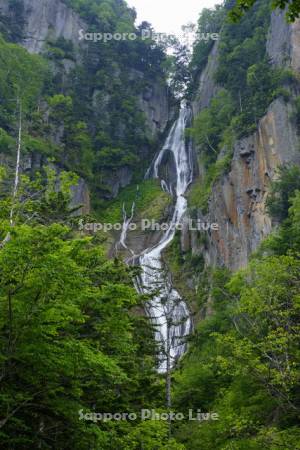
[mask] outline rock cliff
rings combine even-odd
[[[279,99],[271,104],[265,117],[259,122],[258,130],[255,134],[237,142],[234,147],[234,153],[230,172],[215,184],[209,204],[209,211],[208,218],[211,223],[218,223],[219,231],[214,231],[209,240],[209,249],[206,254],[207,262],[214,265],[218,264],[225,265],[234,270],[247,265],[250,256],[258,247],[261,242],[272,230],[271,220],[266,211],[266,200],[269,190],[271,180],[275,179],[278,166],[294,163],[300,164],[299,139],[296,128],[291,122],[292,106]]]
[[[73,10],[69,8],[60,0],[21,0],[17,3],[17,7],[12,7],[9,1],[5,0],[0,0],[0,9],[1,15],[7,18],[10,24],[16,22],[21,17],[22,26],[20,43],[31,53],[40,53],[43,51],[45,44],[50,38],[56,39],[63,37],[64,39],[72,41],[74,45],[79,46],[79,30],[88,28],[86,24]]]
[[[196,242],[195,236],[185,237],[185,242],[190,239],[194,254],[204,250],[206,262],[210,265],[223,265],[234,270],[246,266],[250,256],[258,247],[261,242],[272,230],[271,220],[266,211],[266,200],[270,187],[270,182],[275,179],[279,166],[289,164],[300,164],[300,138],[296,125],[292,119],[293,108],[292,103],[278,98],[270,105],[266,114],[259,122],[257,131],[249,137],[235,142],[230,172],[219,179],[214,185],[209,202],[209,210],[205,220],[219,224],[219,231],[212,232],[209,236],[205,249],[199,247]],[[272,63],[277,66],[289,67],[296,72],[300,73],[300,20],[292,25],[287,25],[283,13],[273,12],[267,44],[267,51]],[[216,46],[200,79],[200,87],[194,101],[194,111],[198,112],[208,105],[217,88],[212,82],[206,83],[202,80],[212,79],[217,62],[217,51]]]
[[[0,0],[0,17],[5,18],[7,26],[8,32],[11,33],[12,25],[18,22],[21,26],[20,35],[11,37],[23,46],[31,53],[43,53],[46,45],[50,40],[55,40],[62,38],[73,43],[78,50],[75,54],[79,60],[81,50],[87,47],[87,42],[80,39],[80,30],[89,31],[89,26],[74,10],[70,8],[61,0],[18,0],[18,9],[12,6],[8,0]],[[164,83],[154,82],[149,84],[137,98],[139,108],[145,114],[147,123],[152,137],[156,137],[164,131],[169,119],[169,107],[168,88]],[[144,76],[143,72],[132,69],[130,77],[135,82],[143,80]],[[67,63],[65,60],[65,66],[70,67]]]
[[[193,99],[192,103],[192,107],[194,116],[196,116],[200,111],[209,106],[212,99],[218,91],[218,87],[214,79],[213,75],[217,68],[218,62],[218,51],[219,43],[220,42],[216,41],[212,49],[207,62],[206,66],[199,76],[198,87]]]
[[[58,60],[50,57],[50,63],[57,75],[62,81],[64,91],[68,90],[74,81],[71,71],[86,63],[84,59],[89,51],[89,42],[80,39],[80,30],[89,31],[90,26],[76,11],[69,7],[61,0],[16,0],[13,4],[8,0],[0,0],[0,29],[8,39],[22,45],[31,53],[41,54],[49,58],[49,44],[55,47],[57,42],[71,43],[73,48],[71,56],[67,54]],[[150,144],[142,145],[133,142],[130,144],[144,161],[152,159],[154,152],[158,149],[152,144],[160,141],[168,123],[170,115],[169,100],[169,93],[166,83],[154,76],[150,79],[145,71],[131,68],[127,72],[125,83],[121,67],[114,67],[115,72],[108,74],[116,80],[120,78],[118,86],[129,98],[133,97],[138,111],[143,115],[147,129],[144,131]],[[128,124],[123,120],[116,121],[112,117],[111,104],[114,100],[115,92],[108,87],[100,88],[96,82],[89,87],[88,97],[86,101],[90,102],[93,108],[86,106],[91,112],[93,123],[89,123],[91,134],[99,122],[107,124],[108,136],[113,126],[116,139],[122,141]],[[105,198],[115,197],[121,188],[126,186],[132,181],[134,170],[129,166],[125,165],[108,171],[99,177],[106,188]],[[105,61],[101,62],[101,44],[94,44],[91,51],[90,64],[99,72],[108,70],[105,66]],[[65,129],[63,122],[53,135],[52,140],[57,144],[63,142]],[[77,196],[82,202],[86,202],[90,195],[85,195],[81,198]],[[89,204],[84,209],[89,210]]]

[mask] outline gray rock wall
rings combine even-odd
[[[286,103],[280,99],[276,99],[270,106],[265,116],[260,120],[257,131],[252,135],[235,143],[232,163],[230,173],[223,177],[214,185],[209,204],[209,213],[204,219],[210,222],[219,224],[219,231],[215,231],[210,234],[206,246],[199,247],[195,234],[189,237],[190,244],[194,253],[204,252],[207,264],[216,265],[225,265],[231,269],[236,270],[247,265],[250,256],[258,247],[262,240],[268,236],[272,230],[272,224],[270,218],[266,212],[266,200],[270,187],[270,182],[276,178],[278,166],[289,164],[300,164],[300,138],[297,128],[292,119],[293,108],[291,103]],[[300,74],[300,19],[293,25],[287,25],[283,12],[274,12],[272,16],[271,25],[267,43],[267,51],[273,64],[277,66],[291,68]],[[211,83],[203,84],[203,80],[210,76],[217,63],[216,49],[214,49],[209,63],[200,79],[199,93],[195,100],[194,110],[199,111],[207,105],[216,89]]]
[[[259,122],[258,131],[253,135],[245,139],[236,142],[230,173],[215,184],[209,204],[208,222],[219,224],[219,231],[212,232],[209,241],[209,248],[206,254],[207,263],[214,265],[224,265],[235,270],[247,265],[250,256],[258,247],[261,242],[272,230],[271,220],[266,211],[266,201],[270,188],[270,182],[276,178],[278,166],[294,163],[300,164],[299,137],[295,128],[291,122],[290,117],[292,111],[291,106],[278,99],[271,104],[265,117]]]
[[[23,38],[21,44],[31,53],[40,53],[47,39],[51,38],[56,39],[63,36],[66,40],[71,40],[74,45],[79,45],[79,29],[86,29],[86,24],[81,19],[76,12],[66,6],[66,4],[59,0],[23,0],[24,10],[23,14],[24,18]],[[9,7],[9,2],[6,0],[0,0],[0,12],[5,16],[11,16],[12,12]]]
[[[199,80],[198,88],[195,95],[194,99],[192,103],[192,107],[194,116],[195,116],[203,109],[208,107],[212,99],[218,91],[218,87],[214,80],[214,74],[217,68],[218,62],[218,55],[219,41],[216,41],[209,56],[206,66],[200,75]]]
[[[18,42],[31,53],[43,53],[46,44],[49,39],[56,40],[61,37],[71,41],[74,45],[77,64],[80,63],[81,50],[88,45],[85,41],[80,41],[80,30],[88,31],[89,27],[76,12],[70,8],[61,0],[20,0],[20,5],[24,6],[21,14],[23,19],[17,18],[17,8],[9,8],[9,0],[0,0],[0,16],[8,18],[13,23],[19,21],[22,25],[22,32]],[[136,97],[138,107],[145,115],[149,136],[152,140],[158,140],[165,130],[169,120],[169,95],[167,85],[159,81],[147,82],[147,86],[142,93]],[[112,174],[110,172],[105,178],[105,182],[110,188],[113,198],[117,195],[120,188],[124,187],[130,183],[133,175],[131,169],[124,167]],[[107,104],[109,100],[106,92],[96,89],[92,98],[94,108],[101,111],[101,121],[110,114]],[[133,81],[143,81],[145,74],[133,69],[130,75]],[[64,58],[63,63],[65,77],[76,62]],[[53,138],[58,145],[64,130],[62,123]],[[120,129],[120,135],[123,128],[127,125],[123,123],[114,125]],[[139,149],[141,153],[149,153],[150,149]],[[149,160],[149,154],[144,156]],[[61,67],[54,70],[62,70]]]

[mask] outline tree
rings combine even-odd
[[[215,41],[211,39],[206,40],[201,37],[207,33],[219,33],[223,24],[226,12],[222,5],[217,5],[211,9],[204,8],[202,11],[198,20],[197,29],[196,40],[193,46],[192,56],[189,68],[193,75],[193,79],[189,88],[189,92],[192,94],[197,88],[197,83],[198,75],[200,74],[208,60],[208,58]]]
[[[300,13],[300,5],[299,0],[273,0],[272,5],[273,9],[279,8],[283,10],[287,8],[287,18],[289,22],[293,22],[299,17]],[[258,0],[237,0],[236,4],[230,12],[230,16],[235,22],[240,20],[244,13],[253,7]]]
[[[299,407],[298,403],[297,386],[299,379],[299,371],[297,367],[297,363],[299,356],[300,330],[299,325],[299,285],[300,273],[299,258],[291,256],[272,256],[258,261],[251,262],[247,271],[235,275],[229,285],[232,293],[239,295],[239,304],[233,319],[235,330],[228,338],[228,342],[232,349],[233,361],[232,370],[244,370],[238,367],[237,361],[241,364],[268,390],[279,405],[287,410],[297,411]],[[224,336],[220,337],[224,343]]]
[[[124,438],[131,434],[138,423],[125,421],[108,424],[101,421],[97,423],[79,420],[79,411],[88,412],[139,412],[143,408],[152,408],[160,404],[161,390],[154,367],[155,344],[147,320],[134,313],[134,308],[141,307],[138,296],[132,284],[130,269],[118,260],[107,260],[101,247],[93,245],[90,238],[73,239],[68,228],[55,224],[50,226],[14,226],[14,236],[0,252],[0,375],[1,379],[0,400],[0,432],[1,442],[4,447],[14,449],[42,448],[69,449],[97,448],[102,449],[125,448]],[[163,442],[167,443],[167,433],[160,434],[162,424],[153,422],[151,434],[164,449]],[[137,445],[129,448],[141,448]]]
[[[170,85],[173,92],[176,98],[181,99],[185,96],[188,85],[191,80],[191,74],[189,68],[191,53],[187,45],[182,44],[176,39],[172,39],[172,42],[170,42],[169,48],[172,52],[172,54],[169,58],[169,69]]]
[[[279,168],[277,180],[273,181],[271,187],[271,191],[268,197],[267,202],[267,206],[268,212],[272,218],[277,220],[277,221],[281,222],[288,217],[291,201],[297,190],[300,190],[300,168],[295,165],[293,166],[283,166]]]

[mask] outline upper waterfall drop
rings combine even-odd
[[[168,367],[163,353],[168,353],[173,363],[184,353],[186,346],[184,339],[191,331],[192,324],[188,307],[179,294],[172,286],[170,278],[164,271],[162,260],[162,252],[172,241],[176,233],[176,229],[184,217],[187,210],[187,201],[184,195],[193,179],[193,169],[191,147],[186,141],[185,134],[186,127],[191,118],[191,112],[186,102],[182,102],[178,119],[173,125],[161,150],[147,172],[146,177],[160,178],[162,188],[173,196],[175,201],[174,212],[168,228],[156,245],[145,250],[139,257],[139,263],[142,269],[139,286],[140,290],[145,293],[159,292],[148,305],[148,313],[157,327],[156,338],[164,347],[161,357],[160,366],[160,371],[164,373]],[[166,151],[172,155],[175,173],[167,179],[161,178],[160,173]]]

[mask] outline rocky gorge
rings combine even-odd
[[[155,42],[153,27],[147,22],[136,25],[136,11],[121,0],[0,0],[0,335],[1,349],[0,435],[6,449],[21,450],[29,448],[154,450],[243,449],[271,450],[299,448],[298,345],[299,341],[300,99],[300,18],[288,23],[285,10],[257,0],[251,9],[243,0],[228,1],[200,13],[196,27],[198,36],[191,50],[178,41]],[[168,420],[142,420],[139,411],[157,409]],[[89,39],[100,33],[124,36],[134,35],[136,39]],[[125,420],[100,421],[102,416],[117,417],[125,409]],[[232,19],[235,6],[243,5],[241,17]],[[188,411],[197,411],[201,420],[188,420]],[[178,412],[183,421],[170,421],[173,410]]]

